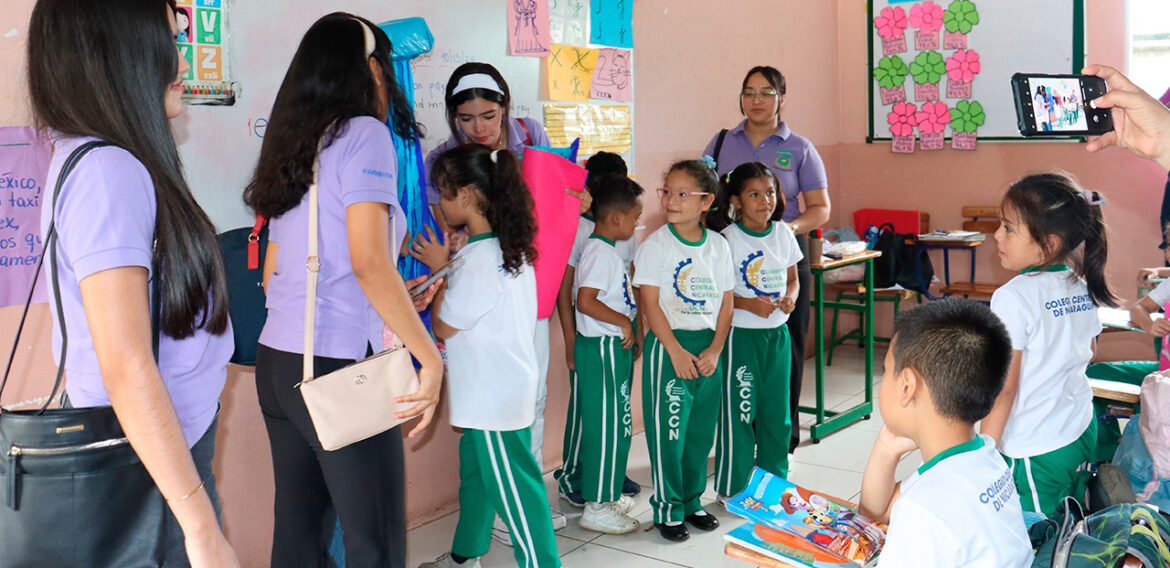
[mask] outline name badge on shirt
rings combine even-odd
[[[790,169],[791,165],[792,151],[778,150],[777,155],[776,163],[779,168],[786,170]]]

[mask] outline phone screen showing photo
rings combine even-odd
[[[1086,102],[1081,83],[1077,78],[1029,77],[1026,83],[1028,87],[1028,94],[1031,99],[1035,129],[1038,134],[1085,131],[1089,129],[1087,117]]]

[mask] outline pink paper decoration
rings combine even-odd
[[[886,7],[880,13],[880,15],[874,18],[874,24],[880,36],[884,39],[893,39],[899,37],[904,37],[904,32],[908,25],[908,21],[904,9],[900,7]]]
[[[888,121],[892,135],[896,137],[903,136],[913,136],[914,127],[918,124],[917,113],[917,107],[911,103],[897,103],[892,107],[892,111],[888,113]]]
[[[938,102],[926,102],[922,106],[915,114],[915,118],[917,126],[920,132],[924,134],[942,133],[950,122],[950,112],[946,103],[940,101]]]
[[[587,173],[585,169],[556,154],[531,148],[525,148],[520,170],[534,200],[534,211],[537,228],[534,244],[538,254],[534,267],[537,285],[538,318],[546,318],[551,316],[575,235],[581,200],[564,191],[568,188],[583,190]]]
[[[967,49],[968,43],[967,34],[956,32],[944,31],[944,48],[949,49]]]
[[[912,6],[909,18],[909,25],[914,27],[921,32],[938,32],[943,26],[943,17],[944,13],[943,9],[930,0]]]
[[[978,53],[974,50],[962,49],[955,52],[951,57],[946,60],[946,68],[949,80],[958,81],[970,82],[981,70],[981,65]]]

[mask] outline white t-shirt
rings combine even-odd
[[[901,494],[893,506],[886,540],[879,557],[879,568],[931,567],[1016,568],[1029,566],[1033,559],[1032,547],[1024,526],[1022,510],[1011,473],[990,437],[983,435],[948,450],[923,466],[901,483]]]
[[[509,431],[528,427],[533,423],[538,379],[536,354],[534,341],[537,309],[536,280],[531,266],[525,265],[515,277],[504,271],[502,249],[493,234],[475,236],[455,255],[465,259],[463,265],[450,273],[439,316],[443,322],[460,331],[446,341],[449,385],[447,397],[453,426],[484,430]]]
[[[636,258],[635,286],[647,285],[659,287],[659,307],[663,310],[672,329],[687,330],[716,329],[724,292],[733,290],[735,285],[730,250],[725,239],[704,228],[704,235],[699,242],[685,242],[677,235],[669,223],[652,233],[639,247]]]
[[[1162,282],[1149,293],[1147,297],[1153,301],[1158,307],[1158,309],[1163,309],[1166,303],[1170,301],[1170,279],[1167,279]]]
[[[1037,456],[1063,447],[1079,438],[1093,418],[1092,393],[1086,374],[1086,368],[1092,357],[1091,341],[1103,330],[1096,307],[1091,300],[1085,283],[1068,270],[1030,272],[1016,276],[996,291],[991,299],[991,309],[1004,323],[1010,335],[1013,349],[1023,351],[1018,392],[1000,442],[1000,450],[1009,457],[1018,458]]]
[[[738,223],[730,225],[721,232],[730,247],[735,276],[735,297],[752,298],[763,296],[778,300],[786,294],[788,268],[797,264],[804,257],[793,233],[787,224],[771,222],[767,230],[761,233],[750,231]],[[734,309],[733,325],[740,328],[769,329],[778,327],[788,321],[789,315],[777,309],[766,319],[746,310]]]
[[[575,275],[573,294],[575,302],[580,288],[585,287],[599,290],[598,299],[609,308],[628,317],[633,320],[637,308],[627,263],[619,254],[613,242],[599,235],[593,235],[584,246]],[[595,319],[583,313],[578,309],[576,313],[576,326],[579,333],[587,337],[621,336],[622,332],[618,326]]]
[[[578,226],[567,265],[577,268],[584,248],[595,229],[595,221],[590,215],[579,215]],[[615,247],[623,260],[629,265],[634,260],[638,245],[636,236],[632,238],[616,242]]]

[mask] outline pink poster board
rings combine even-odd
[[[1161,350],[1159,358],[1159,371],[1163,371],[1170,370],[1170,335],[1162,338]],[[1170,318],[1170,302],[1167,302],[1164,306],[1164,313]]]
[[[537,228],[535,243],[538,256],[534,266],[537,282],[538,318],[543,319],[552,315],[577,228],[580,209],[580,200],[565,190],[570,188],[579,191],[584,188],[587,173],[585,169],[556,154],[531,148],[525,148],[521,162],[521,173],[533,197]]]
[[[40,220],[41,204],[51,200],[44,187],[51,157],[49,148],[37,136],[33,127],[0,127],[0,307],[24,304],[28,297],[29,289],[42,249],[40,233]],[[42,279],[33,298],[34,303],[47,301],[46,289]]]

